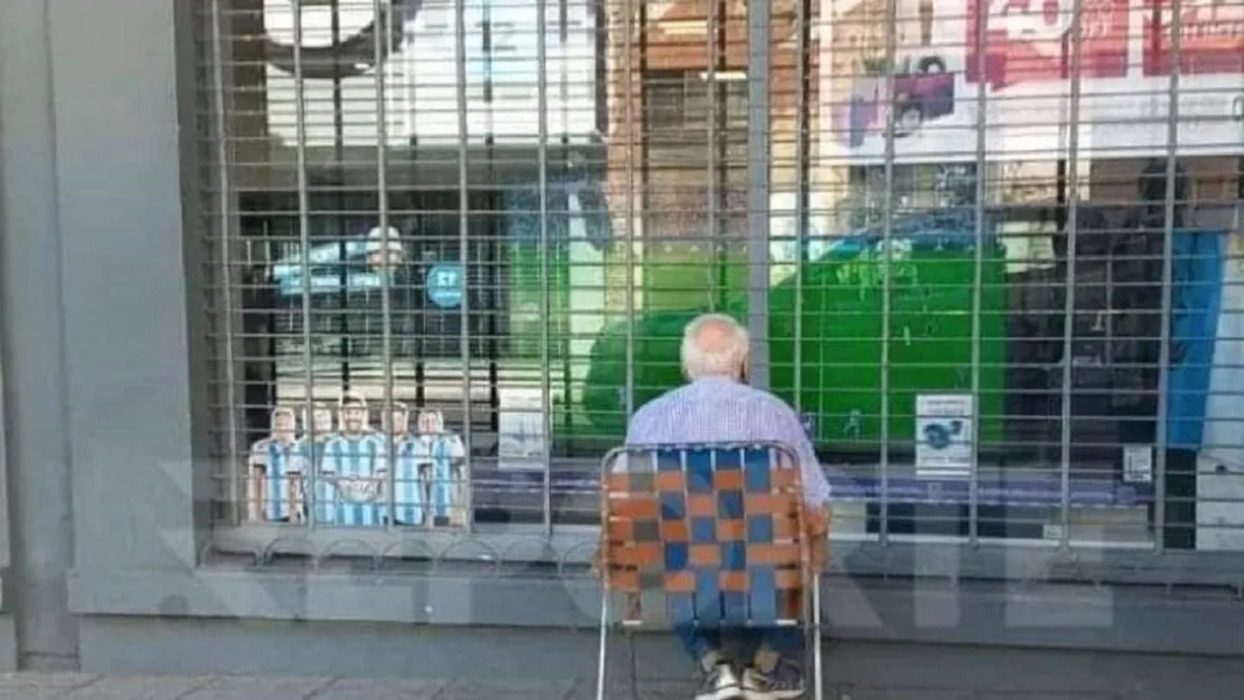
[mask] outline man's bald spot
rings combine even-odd
[[[698,325],[693,334],[694,343],[704,352],[715,354],[729,351],[735,340],[735,328],[726,321],[718,319],[709,319]]]
[[[722,376],[737,379],[744,375],[748,352],[748,338],[746,330],[731,317],[711,314],[698,317],[689,324],[685,331],[681,351],[681,356],[684,372],[691,379],[709,376]]]

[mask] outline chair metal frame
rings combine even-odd
[[[822,617],[820,602],[820,573],[814,563],[812,548],[816,544],[810,531],[797,454],[790,446],[774,442],[631,445],[615,448],[603,458],[601,470],[601,530],[599,568],[602,582],[596,700],[605,700],[610,628],[614,623],[610,599],[623,595],[628,603],[618,625],[629,634],[632,698],[638,697],[634,631],[645,626],[642,608],[645,594],[658,590],[668,618],[672,595],[694,599],[700,594],[698,578],[694,590],[672,593],[668,558],[658,567],[651,562],[651,550],[641,551],[634,523],[646,523],[645,544],[668,545],[666,522],[682,520],[685,526],[677,529],[683,537],[671,542],[689,545],[694,539],[689,533],[693,517],[708,518],[704,513],[693,514],[692,496],[719,499],[719,484],[728,481],[719,471],[721,455],[738,454],[738,475],[729,479],[728,491],[738,490],[738,513],[726,515],[729,521],[747,518],[746,495],[759,497],[759,514],[769,518],[768,541],[752,539],[751,528],[744,523],[741,541],[732,536],[730,544],[757,545],[772,558],[765,563],[788,574],[793,566],[799,577],[794,587],[788,575],[773,585],[773,619],[753,624],[749,604],[742,624],[723,623],[719,629],[800,625],[804,634],[805,696],[823,700]],[[708,454],[712,482],[708,491],[693,491],[690,480],[704,475],[688,472],[689,456]],[[764,485],[746,483],[748,455],[765,454],[768,478]],[[663,497],[682,492],[682,513],[671,515]],[[700,565],[700,571],[716,569],[723,576],[740,570],[721,561]],[[721,505],[712,516],[715,531],[711,542],[698,542],[721,546]],[[617,532],[631,532],[620,547],[615,544]],[[676,573],[692,571],[693,554]],[[693,603],[694,622],[700,624],[700,603]],[[670,455],[678,455],[678,469],[671,468]],[[752,601],[751,578],[743,592]],[[654,514],[658,530],[654,541],[651,521]],[[716,596],[722,602],[727,591],[719,587]],[[793,559],[790,544],[797,544],[798,554]],[[661,583],[651,585],[656,573],[661,574]],[[622,470],[616,469],[621,458],[628,460]],[[631,475],[651,472],[652,479]],[[634,468],[646,460],[645,470]],[[783,526],[776,519],[789,521]]]

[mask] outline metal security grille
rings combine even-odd
[[[749,4],[734,0],[214,0],[201,4],[200,62],[212,412],[219,542],[260,552],[291,536],[368,542],[375,550],[432,536],[536,535],[568,557],[596,523],[598,458],[622,439],[628,413],[681,381],[677,343],[695,313],[723,311],[746,321],[753,336],[753,382],[771,389],[799,411],[836,489],[835,536],[892,551],[906,544],[1044,543],[1057,553],[1244,549],[1244,230],[1244,3],[1221,0],[790,0]],[[882,571],[919,564],[881,555]],[[981,575],[1013,575],[992,564]]]

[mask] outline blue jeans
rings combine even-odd
[[[704,629],[686,624],[676,624],[674,631],[684,649],[697,664],[710,652],[726,653],[726,646],[732,647],[726,657],[749,665],[762,645],[775,652],[783,658],[802,664],[804,649],[804,637],[802,629],[793,626],[762,628],[742,628]]]

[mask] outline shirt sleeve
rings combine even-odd
[[[339,470],[338,460],[339,444],[335,438],[325,442],[322,448],[324,453],[320,458],[320,472],[327,475],[336,475]]]
[[[389,440],[385,437],[377,435],[373,438],[372,442],[374,446],[375,454],[373,465],[373,472],[372,476],[383,473],[387,473],[390,467],[390,462],[388,448]]]
[[[624,444],[631,445],[645,444],[647,440],[644,435],[647,432],[645,427],[647,412],[642,409],[633,414],[628,423]]]
[[[644,407],[632,415],[628,423],[624,444],[628,446],[649,444],[651,442],[650,431],[647,425],[650,421],[647,416],[651,413]],[[610,472],[627,472],[629,467],[628,462],[629,456],[626,452],[616,455],[610,467]]]
[[[805,502],[812,506],[820,507],[830,500],[831,489],[827,478],[813,447],[797,415],[788,407],[783,410],[784,415],[783,423],[784,443],[795,448],[801,471]]]
[[[257,467],[262,468],[267,468],[267,443],[263,440],[253,444],[249,452],[248,463],[249,467],[253,468]]]
[[[449,443],[449,451],[451,459],[464,459],[466,455],[466,450],[462,439],[456,434],[451,433],[448,437]]]

